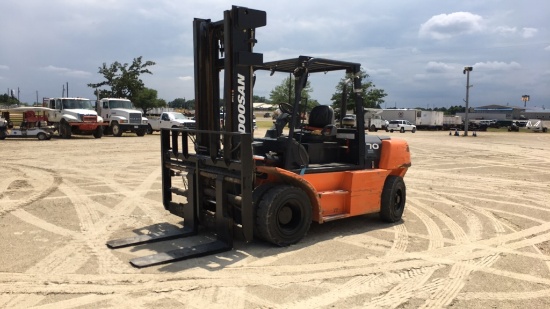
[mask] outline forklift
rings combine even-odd
[[[411,164],[409,146],[403,139],[366,135],[364,117],[358,116],[356,127],[346,129],[341,125],[344,112],[336,119],[332,108],[325,105],[316,106],[309,113],[307,123],[299,118],[303,110],[301,94],[310,74],[339,71],[352,77],[356,115],[364,115],[363,100],[360,95],[361,83],[360,64],[306,56],[264,63],[262,54],[253,52],[256,41],[256,28],[266,26],[266,12],[243,7],[234,6],[225,12],[223,20],[193,19],[194,47],[196,125],[194,129],[177,128],[161,130],[162,201],[166,211],[183,218],[183,228],[175,233],[140,235],[106,242],[109,248],[118,248],[197,235],[206,230],[216,235],[214,240],[200,242],[196,245],[132,259],[130,263],[136,267],[145,267],[232,250],[234,239],[239,238],[249,242],[256,238],[280,246],[292,245],[304,238],[312,222],[322,223],[359,215],[378,213],[384,222],[397,222],[401,220],[406,200],[406,188],[403,178]],[[281,112],[271,129],[262,137],[254,137],[252,100],[255,75],[257,71],[280,72],[294,75],[295,87],[293,102],[279,104]],[[347,103],[345,97],[341,103],[341,110],[345,112]]]

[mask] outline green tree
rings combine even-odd
[[[132,101],[136,107],[142,109],[143,113],[146,115],[148,111],[154,108],[167,107],[166,100],[157,98],[157,90],[152,89],[148,88],[144,88],[137,92],[132,100]]]
[[[280,85],[276,86],[270,93],[270,103],[277,105],[281,103],[287,103],[294,104],[295,86],[295,80],[292,76],[286,78],[282,81]],[[319,105],[318,101],[311,98],[310,94],[313,90],[309,81],[307,81],[306,84],[301,93],[302,101],[301,103],[306,105],[305,108],[306,111],[310,111],[314,106]],[[303,110],[303,105],[301,107]]]
[[[18,99],[7,94],[2,94],[4,95],[0,95],[0,105],[10,106],[13,105],[17,105],[21,103]]]
[[[98,72],[104,76],[105,80],[99,83],[89,83],[88,86],[92,88],[97,89],[96,93],[100,98],[107,97],[129,98],[133,103],[138,92],[145,88],[143,81],[139,78],[141,74],[153,74],[147,67],[155,65],[155,62],[151,61],[142,62],[142,56],[134,58],[131,66],[127,63],[122,64],[117,61],[108,66],[105,62],[101,68],[100,66]],[[109,89],[98,89],[104,86],[111,88]]]
[[[366,108],[379,108],[384,101],[383,98],[387,96],[384,90],[376,88],[373,82],[367,80],[369,76],[363,69],[358,73],[358,77],[362,79],[361,95],[363,98],[363,106]],[[346,89],[347,99],[347,104],[346,109],[351,110],[355,108],[354,105],[356,94],[353,90],[353,77],[351,73],[347,73],[345,77],[340,80],[336,87],[336,91],[331,98],[333,108],[339,109],[342,100],[344,89]]]

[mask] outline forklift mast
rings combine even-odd
[[[195,19],[193,23],[194,35],[194,46],[196,121],[198,130],[221,131],[220,124],[224,123],[224,131],[229,132],[252,133],[253,127],[252,97],[254,80],[253,66],[263,63],[263,55],[259,53],[253,53],[253,48],[257,41],[255,37],[256,28],[266,26],[266,12],[242,7],[233,6],[231,10],[225,11],[223,20],[215,22],[205,19]],[[204,133],[199,133],[197,137],[198,153],[203,153],[207,149],[215,151],[220,150],[219,139],[215,137],[214,141],[210,140],[211,135]],[[229,159],[238,159],[238,152],[230,152],[238,141],[237,137],[225,135],[223,139],[224,158]],[[223,102],[220,102],[220,78],[223,70]],[[223,117],[219,109],[223,106]]]

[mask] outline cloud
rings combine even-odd
[[[429,61],[431,62],[428,62],[426,69],[427,72],[436,73],[441,73],[451,71],[455,69],[453,66],[445,63],[439,62]]]
[[[433,16],[427,21],[420,26],[419,35],[421,37],[426,37],[436,39],[438,40],[447,39],[457,35],[465,34],[469,34],[482,31],[483,29],[483,19],[481,16],[467,12],[456,12],[449,14],[442,14]]]
[[[494,61],[490,61],[488,62],[481,62],[477,63],[473,66],[475,71],[479,70],[498,71],[506,71],[515,70],[521,68],[521,65],[518,63],[513,61],[509,63]]]
[[[5,65],[0,65],[0,70],[9,70],[9,66]]]
[[[538,29],[534,28],[523,28],[522,31],[522,37],[525,38],[530,38],[534,36],[538,31]]]
[[[494,30],[494,31],[499,34],[504,35],[508,35],[517,33],[517,29],[516,27],[500,26]]]
[[[91,73],[84,71],[78,70],[74,70],[67,68],[56,67],[52,65],[50,65],[41,69],[50,72],[56,73],[60,75],[76,77],[88,77],[92,75]]]

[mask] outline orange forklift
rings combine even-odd
[[[364,117],[358,116],[355,128],[344,128],[341,124],[345,111],[336,120],[333,109],[325,105],[316,106],[309,113],[308,121],[303,121],[300,116],[305,109],[301,95],[310,74],[338,71],[351,76],[356,114],[365,115],[361,95],[360,64],[305,56],[264,63],[262,54],[254,52],[256,28],[266,26],[266,12],[235,6],[224,12],[224,20],[214,22],[204,19],[194,19],[194,36],[196,129],[161,129],[162,180],[162,197],[165,210],[183,218],[183,228],[176,233],[142,235],[107,242],[111,249],[196,235],[206,229],[215,234],[216,240],[130,260],[135,267],[144,267],[232,250],[234,237],[241,238],[248,242],[256,238],[281,246],[287,246],[299,242],[307,233],[312,221],[319,223],[378,212],[383,221],[394,222],[401,220],[406,201],[406,188],[403,178],[411,164],[408,144],[403,140],[365,134]],[[257,71],[280,72],[294,75],[295,89],[293,102],[280,104],[281,113],[264,137],[253,138],[253,88]],[[341,110],[346,111],[347,101],[344,97],[341,103]],[[220,110],[224,111],[224,122],[220,117]]]

